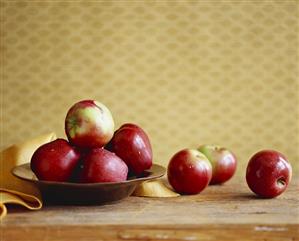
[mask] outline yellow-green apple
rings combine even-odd
[[[249,161],[246,172],[246,180],[249,187],[253,192],[259,196],[266,198],[271,198],[275,197],[279,195],[285,191],[291,179],[292,175],[292,168],[289,162],[285,156],[279,152],[272,150],[262,150],[253,155]]]
[[[114,131],[114,122],[111,114],[108,108],[103,104],[97,101],[93,100],[84,100],[74,104],[69,110],[65,119],[65,131],[69,141],[74,145],[83,148],[91,148],[102,147],[109,142],[113,135]]]
[[[96,148],[91,150],[85,157],[83,161],[83,166],[82,173],[79,174],[80,182],[86,183],[107,182],[117,182],[126,181],[128,173],[128,168],[124,161],[119,158],[118,156],[111,152],[102,148]]]
[[[235,155],[229,150],[223,147],[222,147],[215,145],[202,145],[197,149],[201,152],[208,158],[212,165],[212,178],[210,184],[218,184],[223,183],[229,180],[234,174],[236,170],[237,164],[237,159]]]
[[[175,154],[171,159],[168,165],[168,180],[171,185],[177,193],[186,194],[196,194],[202,191],[209,183],[211,179],[212,175],[212,167],[209,161],[206,156],[197,150],[193,149],[183,149]]]
[[[113,152],[118,156],[126,163],[128,167],[130,172],[132,172],[137,175],[140,175],[144,170],[149,169],[152,165],[152,149],[150,141],[145,131],[140,127],[134,124],[130,123],[126,123],[119,128],[114,134],[113,137],[106,147],[109,150]]]
[[[34,153],[31,159],[31,168],[39,180],[65,182],[70,180],[72,174],[76,167],[79,162],[80,156],[79,152],[70,145],[66,140],[62,139],[58,139],[51,142],[45,144],[39,147]]]

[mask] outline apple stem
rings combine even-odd
[[[286,185],[286,183],[285,178],[281,177],[277,180],[277,185],[280,187],[282,187]]]

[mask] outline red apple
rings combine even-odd
[[[113,136],[114,128],[114,122],[111,114],[109,110],[106,106],[99,102],[92,100],[85,100],[78,102],[71,107],[68,112],[65,121],[65,131],[68,138],[71,143],[81,148],[92,148],[101,147],[108,143]]]
[[[110,142],[106,147],[109,150],[113,152],[123,160],[134,174],[139,175],[145,170],[150,168],[152,165],[152,150],[149,138],[143,129],[136,125],[127,123],[123,125],[115,132],[113,137]]]
[[[124,161],[119,158],[118,156],[111,152],[102,148],[97,148],[91,150],[85,157],[83,161],[83,167],[82,172],[80,175],[80,181],[85,183],[108,182],[117,182],[126,181],[128,173],[128,168]]]
[[[75,169],[80,158],[80,154],[64,139],[58,139],[51,142],[45,144],[39,147],[34,153],[31,159],[31,168],[39,180],[65,182],[70,180],[72,174]]]
[[[197,149],[201,152],[208,158],[212,165],[212,178],[210,184],[218,184],[223,183],[229,180],[234,174],[236,170],[237,164],[237,160],[235,156],[232,152],[225,148],[214,145],[202,145]]]
[[[284,155],[276,151],[272,150],[264,150],[255,154],[250,160],[247,167],[246,176],[246,180],[248,185],[251,190],[259,196],[266,198],[271,198],[275,197],[279,195],[285,191],[291,179],[292,173],[292,169],[290,164]]]
[[[200,152],[196,150],[190,149],[185,149],[176,153],[171,159],[168,166],[168,180],[171,185],[178,193],[185,194],[196,194],[202,191],[209,183],[211,179],[212,175],[212,167],[209,161],[205,155]]]

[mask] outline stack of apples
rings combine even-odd
[[[128,123],[122,125],[118,130],[114,131],[114,122],[111,113],[107,107],[101,103],[93,100],[84,100],[74,104],[69,110],[65,119],[65,130],[68,140],[62,139],[58,139],[43,145],[36,150],[31,159],[31,168],[39,180],[47,181],[66,182],[94,183],[99,182],[118,182],[125,181],[130,173],[137,176],[142,175],[143,171],[152,167],[152,150],[149,138],[144,130],[140,127],[134,124]]]
[[[125,181],[130,174],[140,176],[144,171],[152,166],[152,150],[149,138],[143,128],[131,123],[123,124],[118,130],[114,131],[114,121],[108,108],[101,103],[93,100],[84,100],[74,104],[69,110],[65,120],[65,130],[68,140],[62,139],[57,139],[38,148],[33,155],[31,161],[31,168],[39,180],[65,182],[95,183],[100,182],[118,182]],[[231,179],[236,170],[237,164],[236,156],[226,148],[214,145],[203,145],[195,149],[184,149],[176,153],[171,159],[168,165],[168,181],[175,191],[182,194],[196,194],[201,192],[210,184],[221,184]],[[285,191],[291,179],[292,173],[291,165],[283,154],[273,150],[264,150],[255,154],[248,163],[246,171],[246,180],[250,189],[259,196],[269,198],[278,196]]]

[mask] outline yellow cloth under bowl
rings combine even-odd
[[[56,137],[55,133],[49,133],[44,135],[31,139],[19,144],[14,145],[4,150],[0,154],[0,219],[6,216],[7,210],[5,205],[10,203],[15,204],[21,205],[29,209],[40,209],[42,206],[42,202],[41,195],[39,191],[36,187],[29,183],[21,180],[13,176],[11,173],[12,168],[19,165],[30,162],[32,156],[35,150],[40,146],[57,138]]]

